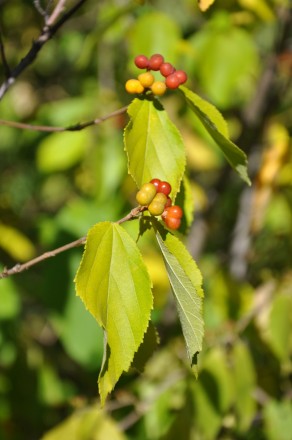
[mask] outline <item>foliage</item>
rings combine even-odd
[[[65,22],[39,52],[37,58],[16,79],[1,101],[1,120],[61,128],[58,133],[17,128],[0,123],[0,259],[2,267],[10,267],[87,235],[85,250],[74,248],[33,266],[29,270],[0,280],[0,437],[6,440],[88,438],[170,439],[178,437],[192,440],[246,438],[288,440],[292,420],[291,391],[292,316],[291,277],[292,234],[291,159],[291,54],[288,43],[292,26],[288,1],[180,1],[104,1],[87,1]],[[28,52],[43,27],[45,2],[15,2],[0,4],[2,61],[1,82]],[[157,52],[189,74],[187,85],[158,99],[147,95],[132,99],[124,90],[125,81],[138,72],[132,58],[139,53],[150,55]],[[134,208],[136,188],[156,176],[173,184],[175,202],[185,209],[181,233],[171,233],[146,213],[139,219],[118,223]],[[85,128],[63,133],[64,128],[111,114],[126,105],[129,109]],[[96,376],[104,408],[100,409]],[[190,368],[197,362],[198,380]],[[50,2],[49,13],[60,2]],[[75,2],[66,2],[65,14]],[[203,306],[202,277],[205,296]]]

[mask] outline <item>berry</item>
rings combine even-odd
[[[153,82],[154,84],[154,79],[155,79],[151,72],[144,72],[146,73],[141,73],[138,77],[138,79],[142,85],[142,86],[146,88],[152,86]]]
[[[165,209],[166,209],[172,205],[172,200],[168,195],[167,197],[167,201],[165,205]]]
[[[166,84],[164,82],[160,81],[156,81],[152,84],[151,89],[154,95],[162,96],[165,93],[166,89]]]
[[[150,214],[155,216],[160,215],[164,212],[165,208],[165,205],[167,201],[167,197],[165,194],[161,193],[157,193],[151,202],[148,207]]]
[[[146,56],[142,55],[139,55],[135,57],[134,62],[137,67],[141,69],[148,68],[149,62],[148,58]]]
[[[162,63],[160,67],[160,73],[165,77],[166,77],[175,72],[175,69],[173,65],[169,63]]]
[[[167,87],[171,89],[176,89],[180,85],[180,81],[178,77],[176,76],[176,72],[174,72],[166,78],[165,82]]]
[[[168,228],[171,229],[175,230],[179,228],[181,223],[181,220],[177,218],[172,217],[168,217],[164,220]]]
[[[141,189],[137,192],[136,197],[137,202],[142,206],[146,206],[150,203],[151,203],[155,196],[157,192],[156,187],[151,183],[146,183],[142,185]]]
[[[152,70],[157,71],[161,68],[160,67],[164,61],[164,59],[162,55],[158,54],[155,54],[150,57],[149,62],[148,68]]]
[[[158,192],[161,193],[165,194],[167,196],[170,194],[171,190],[172,189],[170,184],[168,182],[164,181],[162,181],[159,186],[158,188]]]
[[[172,218],[181,219],[183,215],[183,212],[180,206],[176,205],[172,206],[170,206],[170,207],[166,209],[166,218]]]
[[[157,178],[155,178],[151,180],[150,183],[152,183],[156,188],[156,189],[158,193],[158,189],[161,182],[161,180]]]
[[[132,94],[139,93],[139,94],[143,92],[144,90],[144,88],[140,81],[136,79],[130,79],[126,82],[125,87],[125,88],[127,92]]]
[[[177,70],[175,73],[175,74],[178,79],[180,83],[180,84],[184,84],[187,80],[188,78],[186,72],[182,70]]]

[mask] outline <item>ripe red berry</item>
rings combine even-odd
[[[166,209],[166,218],[172,218],[181,219],[183,215],[183,212],[181,207],[177,205],[173,205]]]
[[[162,63],[160,67],[160,73],[165,77],[166,77],[175,72],[175,69],[173,65],[169,63]]]
[[[146,56],[142,55],[139,55],[135,57],[134,62],[137,67],[141,69],[148,68],[149,62],[148,58]]]
[[[175,230],[179,228],[181,223],[181,220],[177,218],[171,217],[166,217],[164,220],[168,228]]]
[[[161,68],[160,67],[164,61],[164,59],[162,55],[159,54],[155,54],[150,57],[149,62],[148,68],[152,69],[151,70],[157,71]]]
[[[151,183],[155,186],[157,191],[158,191],[159,186],[161,182],[161,180],[157,178],[152,179],[150,182]]]
[[[166,85],[169,89],[176,89],[181,84],[179,79],[176,75],[176,72],[174,72],[167,77],[165,81]]]
[[[170,207],[172,204],[172,200],[168,195],[167,197],[167,201],[165,205],[165,209]]]
[[[177,70],[175,73],[176,76],[180,83],[180,84],[184,84],[187,80],[188,78],[186,72],[182,70]]]
[[[171,190],[172,189],[170,184],[168,182],[164,181],[163,181],[161,182],[160,183],[160,184],[158,188],[158,192],[163,193],[167,196],[170,194]]]

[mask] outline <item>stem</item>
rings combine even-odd
[[[17,264],[10,269],[4,268],[3,272],[0,275],[0,280],[14,274],[22,272],[39,263],[49,258],[55,257],[57,255],[63,252],[85,244],[86,243],[87,235],[67,244],[50,251],[46,252],[41,255],[22,264]],[[121,224],[128,221],[138,218],[142,212],[148,208],[139,206],[130,211],[126,216],[116,221],[117,224]]]

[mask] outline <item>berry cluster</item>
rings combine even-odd
[[[161,215],[163,220],[170,229],[178,229],[181,223],[181,219],[183,214],[182,210],[179,206],[175,205],[172,206],[172,201],[169,195],[171,192],[171,185],[167,182],[156,178],[147,183],[143,184],[141,188],[136,195],[136,199],[138,203],[142,206],[147,206],[148,210],[152,216],[157,216]]]
[[[179,87],[179,85],[184,84],[187,80],[187,74],[182,70],[176,70],[172,64],[165,62],[163,56],[159,54],[154,54],[149,59],[144,55],[140,55],[136,56],[134,61],[136,66],[141,69],[146,69],[147,71],[139,75],[137,79],[131,79],[126,82],[125,87],[128,93],[143,93],[145,90],[150,89],[154,95],[160,96],[164,94],[167,88],[171,89],[175,89]],[[156,81],[152,73],[149,71],[160,71],[161,75],[165,77],[165,81]]]

